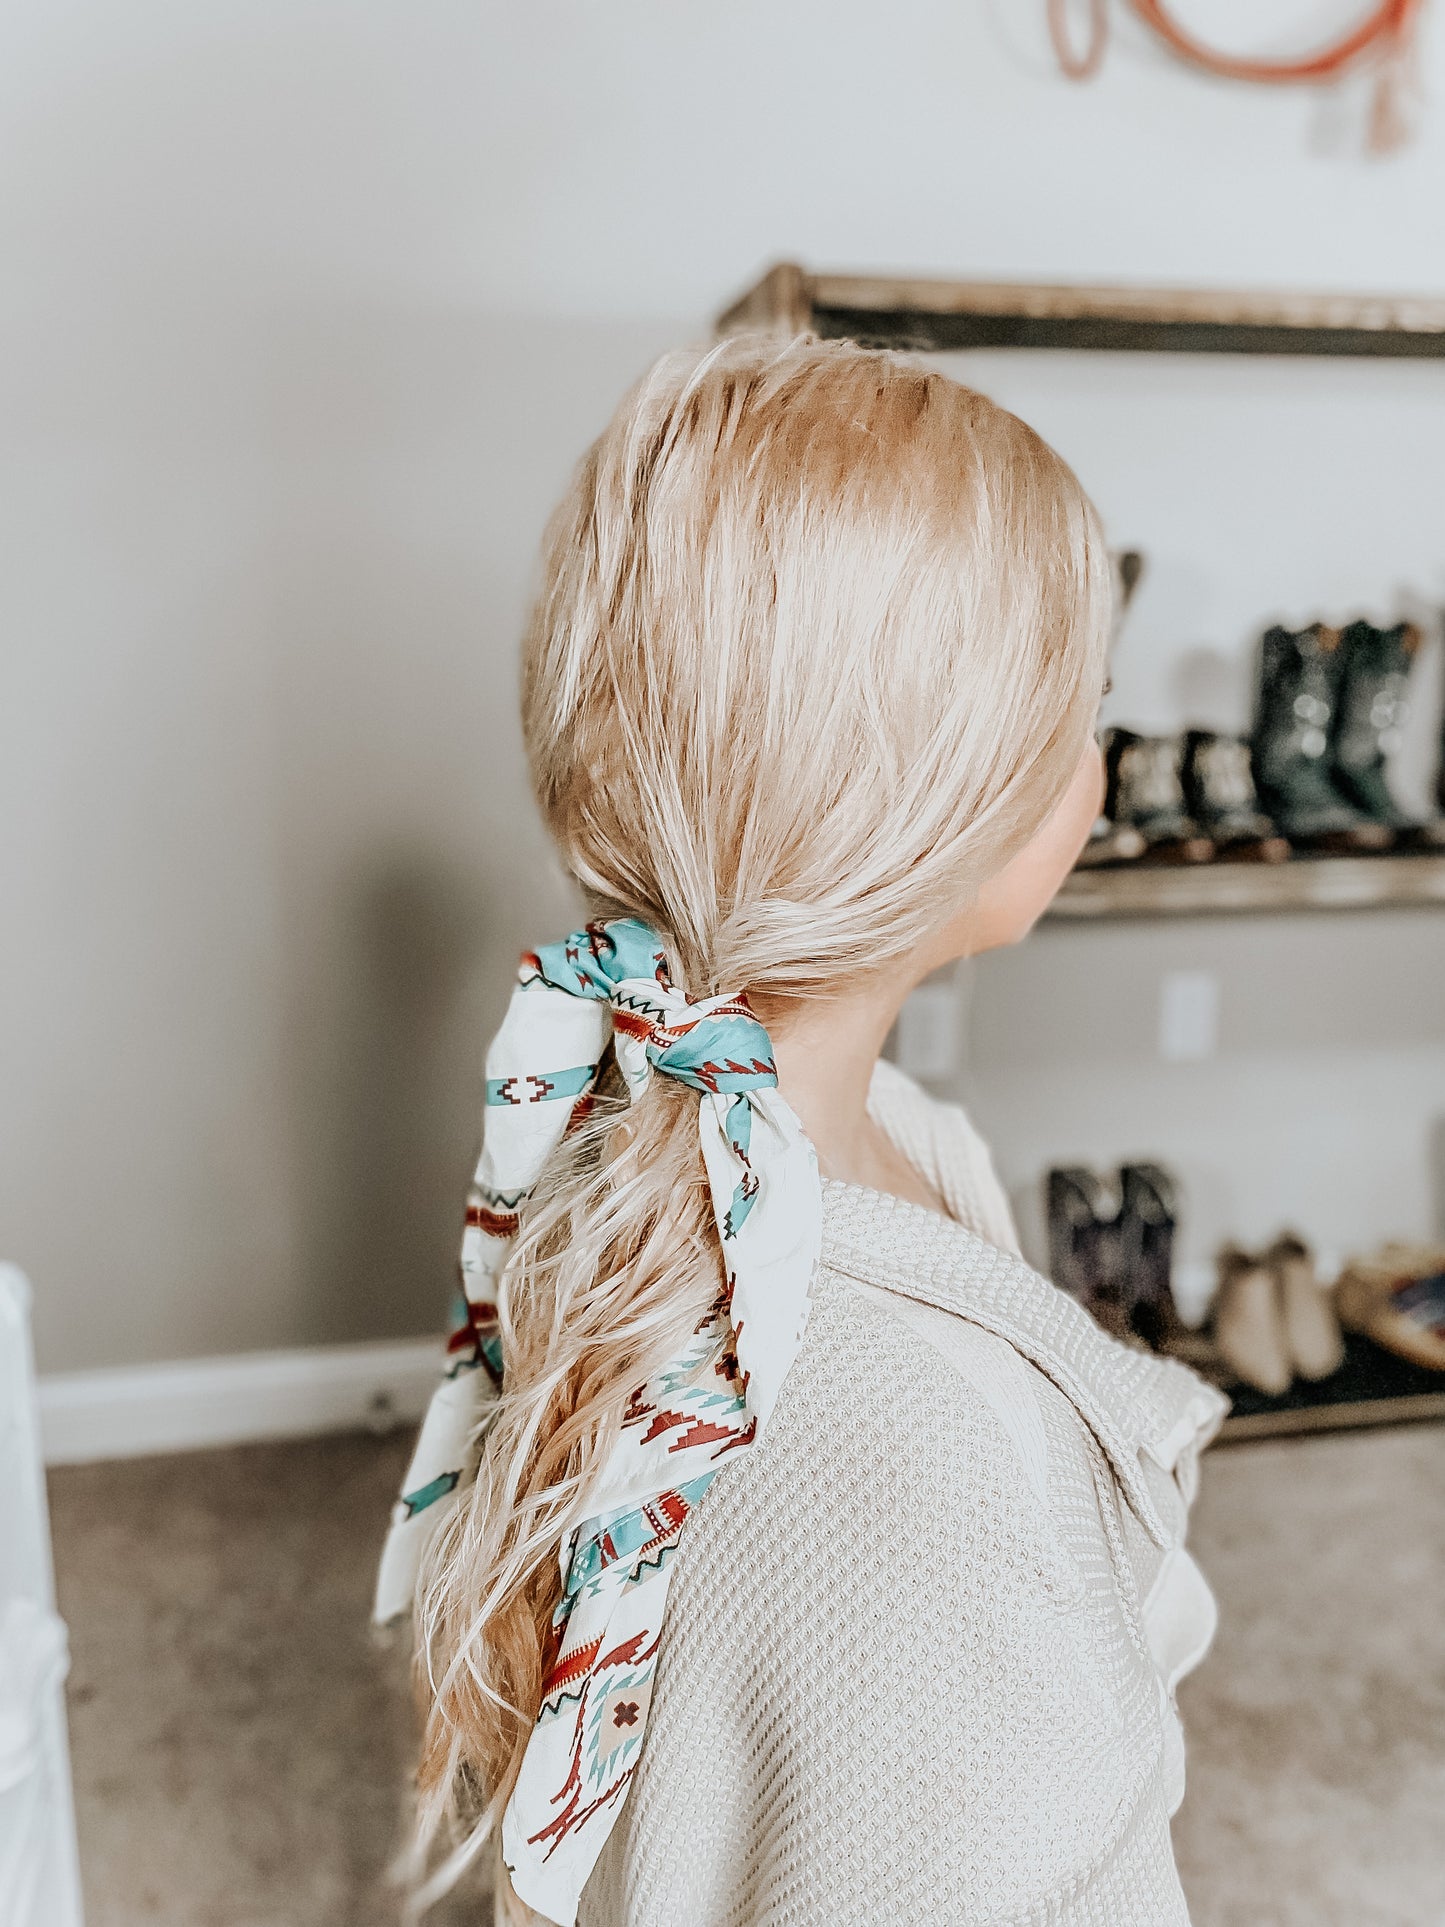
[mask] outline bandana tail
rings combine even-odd
[[[761,1431],[771,1416],[785,1377],[801,1345],[807,1321],[812,1281],[820,1253],[822,1204],[816,1154],[797,1116],[774,1086],[748,1092],[744,1100],[705,1094],[699,1107],[701,1145],[720,1233],[731,1298],[731,1319],[749,1412]],[[740,1131],[732,1110],[741,1100],[750,1112],[746,1134]]]
[[[487,1052],[484,1145],[476,1171],[461,1255],[461,1284],[471,1307],[500,1303],[505,1268],[516,1240],[516,1216],[570,1125],[586,1111],[611,1028],[608,1005],[555,989],[534,975],[514,989],[504,1021]],[[390,1624],[411,1611],[426,1553],[473,1479],[496,1388],[478,1345],[470,1358],[452,1367],[433,1395],[383,1549],[373,1610],[376,1624]]]
[[[725,1460],[765,1425],[802,1340],[821,1241],[821,1196],[815,1153],[795,1114],[773,1087],[703,1093],[698,1125],[732,1301],[720,1337],[736,1350],[736,1378],[701,1377],[720,1410],[668,1380],[650,1384],[637,1405],[642,1438],[625,1429],[599,1487],[610,1505],[643,1491],[657,1495],[668,1477],[694,1476],[703,1490]],[[546,1921],[572,1927],[582,1892],[620,1813],[644,1738],[671,1568],[683,1514],[702,1494],[698,1489],[677,1512],[677,1531],[662,1533],[663,1496],[643,1506],[659,1533],[652,1558],[629,1566],[615,1525],[606,1535],[618,1560],[580,1589],[563,1621],[563,1658],[532,1735],[504,1817],[503,1854],[517,1895]],[[656,1443],[647,1442],[665,1415],[680,1421]]]

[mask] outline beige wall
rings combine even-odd
[[[6,600],[26,599],[3,728],[14,868],[7,866],[0,1216],[7,1250],[35,1279],[40,1356],[46,1368],[411,1332],[434,1324],[444,1309],[479,1092],[479,1044],[522,940],[568,920],[571,905],[530,807],[514,718],[515,644],[537,530],[574,456],[614,394],[674,330],[363,310],[247,317],[245,394],[229,394],[231,343],[188,330],[158,349],[140,313],[109,316],[100,344],[131,417],[77,422],[66,446],[41,445],[12,504],[17,563]]]
[[[1051,277],[1445,288],[1445,115],[1437,103],[1414,150],[1384,164],[1350,155],[1362,101],[1230,91],[1173,71],[1126,31],[1096,89],[1066,88],[1043,57],[1040,5],[741,1],[724,13],[667,0],[399,5],[392,0],[16,1],[0,20],[0,421],[0,1247],[32,1273],[45,1369],[425,1330],[440,1316],[474,1124],[480,1040],[519,940],[559,927],[567,902],[525,798],[513,708],[515,642],[540,525],[569,463],[629,377],[665,342],[691,333],[770,258]],[[1359,1223],[1424,1213],[1423,1131],[1439,1081],[1438,958],[1405,923],[1209,936],[1227,981],[1225,1042],[1242,1056],[1189,1084],[1148,1076],[1150,981],[1178,936],[1046,935],[1019,958],[990,963],[976,1011],[977,1096],[1018,1184],[1054,1149],[1173,1148],[1196,1163],[1209,1211],[1264,1222],[1264,1184],[1228,1194],[1213,1121],[1277,1096],[1281,1124],[1251,1141],[1261,1163],[1290,1150],[1289,1212],[1323,1224],[1360,1142],[1384,1190]],[[1278,489],[1229,526],[1229,556],[1178,507],[1160,526],[1162,600],[1135,640],[1138,700],[1173,701],[1166,665],[1186,640],[1235,661],[1264,592]],[[1133,368],[1034,363],[1032,401],[1104,494],[1132,470],[1122,415],[1088,411]],[[1357,373],[1361,433],[1382,387],[1414,464],[1398,481],[1414,501],[1440,501],[1439,369]],[[1243,985],[1305,973],[1318,1017],[1282,1052],[1249,1031]],[[1417,540],[1357,592],[1438,592],[1445,546],[1422,511]],[[1289,375],[1290,421],[1308,439],[1328,419],[1313,376]],[[1387,944],[1391,1035],[1357,1029]],[[1169,402],[1207,428],[1213,389]],[[1438,20],[1425,54],[1438,96],[1445,66]],[[1197,634],[1173,619],[1192,593],[1208,615]],[[1344,565],[1321,594],[1357,593]]]

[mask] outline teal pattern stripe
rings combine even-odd
[[[416,1490],[402,1495],[402,1502],[407,1509],[408,1516],[413,1517],[449,1494],[457,1487],[461,1476],[460,1471],[449,1471],[438,1476]]]
[[[485,1101],[488,1106],[519,1106],[576,1097],[588,1091],[596,1077],[599,1066],[594,1064],[539,1074],[512,1076],[487,1081],[485,1087]]]
[[[639,1567],[675,1542],[677,1531],[715,1478],[716,1470],[710,1470],[663,1493],[647,1503],[589,1522],[577,1542],[568,1571],[563,1598],[557,1610],[557,1624],[564,1624],[576,1599],[599,1575],[619,1560],[630,1559]]]

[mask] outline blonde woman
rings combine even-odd
[[[1213,1603],[1182,1542],[1199,1450],[1221,1418],[1221,1400],[1182,1368],[1118,1346],[1024,1262],[988,1154],[959,1109],[931,1101],[879,1056],[904,997],[935,967],[1023,937],[1070,868],[1099,805],[1095,727],[1110,614],[1110,575],[1096,516],[1068,466],[1018,419],[932,370],[846,344],[743,338],[658,363],[588,454],[554,520],[524,662],[524,725],[538,803],[595,916],[586,929],[528,955],[487,1067],[487,1132],[462,1255],[471,1314],[419,1443],[382,1566],[380,1616],[406,1611],[417,1581],[426,1735],[420,1771],[419,1905],[491,1862],[498,1918],[616,1927],[1168,1927],[1188,1920],[1168,1841],[1183,1775],[1173,1684],[1209,1642]]]

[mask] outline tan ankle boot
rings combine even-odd
[[[1319,1381],[1333,1374],[1344,1362],[1345,1348],[1332,1297],[1318,1283],[1312,1251],[1296,1234],[1286,1232],[1261,1256],[1274,1270],[1280,1282],[1286,1342],[1295,1371],[1306,1380]]]
[[[1266,1394],[1278,1396],[1288,1390],[1293,1374],[1286,1336],[1280,1280],[1271,1264],[1232,1245],[1224,1247],[1217,1257],[1219,1280],[1213,1315],[1215,1338],[1220,1354],[1239,1379]]]

